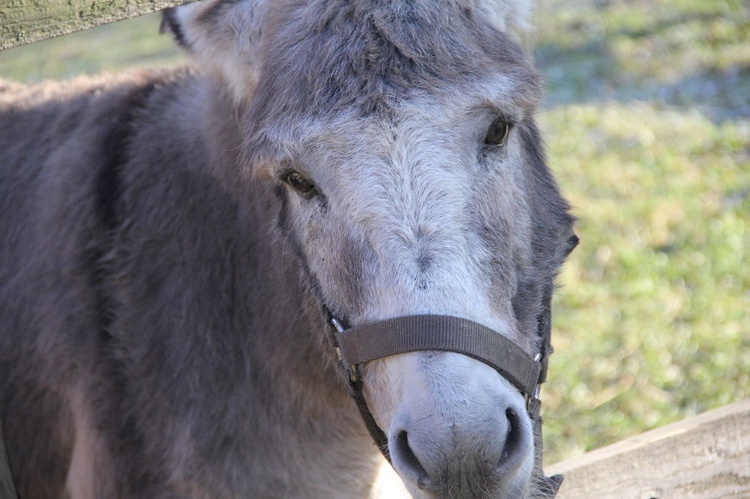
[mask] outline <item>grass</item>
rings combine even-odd
[[[547,136],[550,162],[579,219],[578,232],[582,241],[560,277],[561,288],[555,298],[554,341],[557,349],[550,366],[550,382],[543,388],[547,463],[551,463],[679,419],[750,396],[750,7],[745,0],[541,0],[531,43],[535,61],[547,80],[547,100],[540,119]],[[133,66],[174,64],[183,58],[166,37],[157,35],[158,17],[152,15],[0,53],[0,75],[27,81]]]
[[[548,139],[550,162],[579,218],[578,230],[582,243],[561,275],[554,313],[556,354],[552,357],[550,382],[544,393],[545,410],[546,462],[554,462],[750,395],[750,61],[750,7],[744,1],[545,1],[538,9],[533,55],[548,84],[547,106],[541,118]]]
[[[176,65],[185,59],[168,35],[159,35],[160,13],[154,13],[145,16],[98,27],[68,35],[14,48],[0,52],[0,77],[27,82],[32,82],[48,79],[59,79],[81,74],[94,74],[104,71],[118,71],[133,67],[166,66]]]

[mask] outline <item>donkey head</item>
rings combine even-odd
[[[533,116],[540,97],[540,78],[505,30],[522,22],[528,10],[524,0],[282,1],[276,5],[250,0],[243,2],[216,1],[188,6],[164,17],[180,41],[223,81],[242,110],[243,161],[254,174],[276,185],[283,204],[280,227],[302,261],[306,277],[321,306],[352,327],[396,317],[422,314],[451,315],[479,323],[510,339],[532,357],[544,348],[537,331],[547,323],[554,276],[575,243],[572,219],[547,167]],[[523,395],[496,370],[463,354],[426,351],[398,354],[361,365],[363,393],[376,422],[386,436],[393,464],[414,497],[523,497],[534,494],[535,437]]]

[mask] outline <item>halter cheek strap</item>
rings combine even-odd
[[[517,388],[526,398],[528,412],[534,424],[535,441],[542,442],[539,391],[539,385],[545,381],[548,355],[551,350],[548,337],[544,339],[541,353],[533,359],[513,342],[491,329],[470,320],[450,316],[416,315],[390,319],[349,329],[345,328],[337,318],[330,316],[332,342],[336,349],[340,368],[348,383],[349,392],[357,407],[372,438],[387,460],[391,463],[387,436],[377,424],[365,400],[359,366],[365,362],[402,353],[418,351],[448,351],[463,354],[485,363],[497,371]],[[562,481],[562,474],[547,478],[542,471],[541,452],[537,452],[535,458],[535,473],[542,482],[542,497],[554,497]],[[540,329],[546,325],[540,322]]]

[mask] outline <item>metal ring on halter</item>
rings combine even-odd
[[[357,383],[360,379],[358,368],[356,364],[349,364],[345,366],[348,368],[350,381],[353,383]],[[330,321],[338,333],[342,333],[345,332],[345,329],[339,320],[335,317],[331,315]],[[340,347],[334,336],[336,354],[339,362],[346,363],[342,355]]]
[[[533,400],[538,400],[540,392],[541,387],[541,383],[538,383],[535,388],[533,394],[524,393],[524,396],[526,404],[527,412],[530,408],[531,402]],[[538,353],[533,358],[534,362],[539,362],[542,357],[542,353]]]

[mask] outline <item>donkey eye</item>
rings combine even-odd
[[[497,145],[501,146],[504,145],[512,127],[512,126],[505,118],[499,117],[493,121],[488,130],[484,142],[488,145]]]
[[[301,194],[305,196],[309,196],[315,192],[316,188],[314,184],[298,172],[296,171],[291,171],[285,175],[286,182]]]

